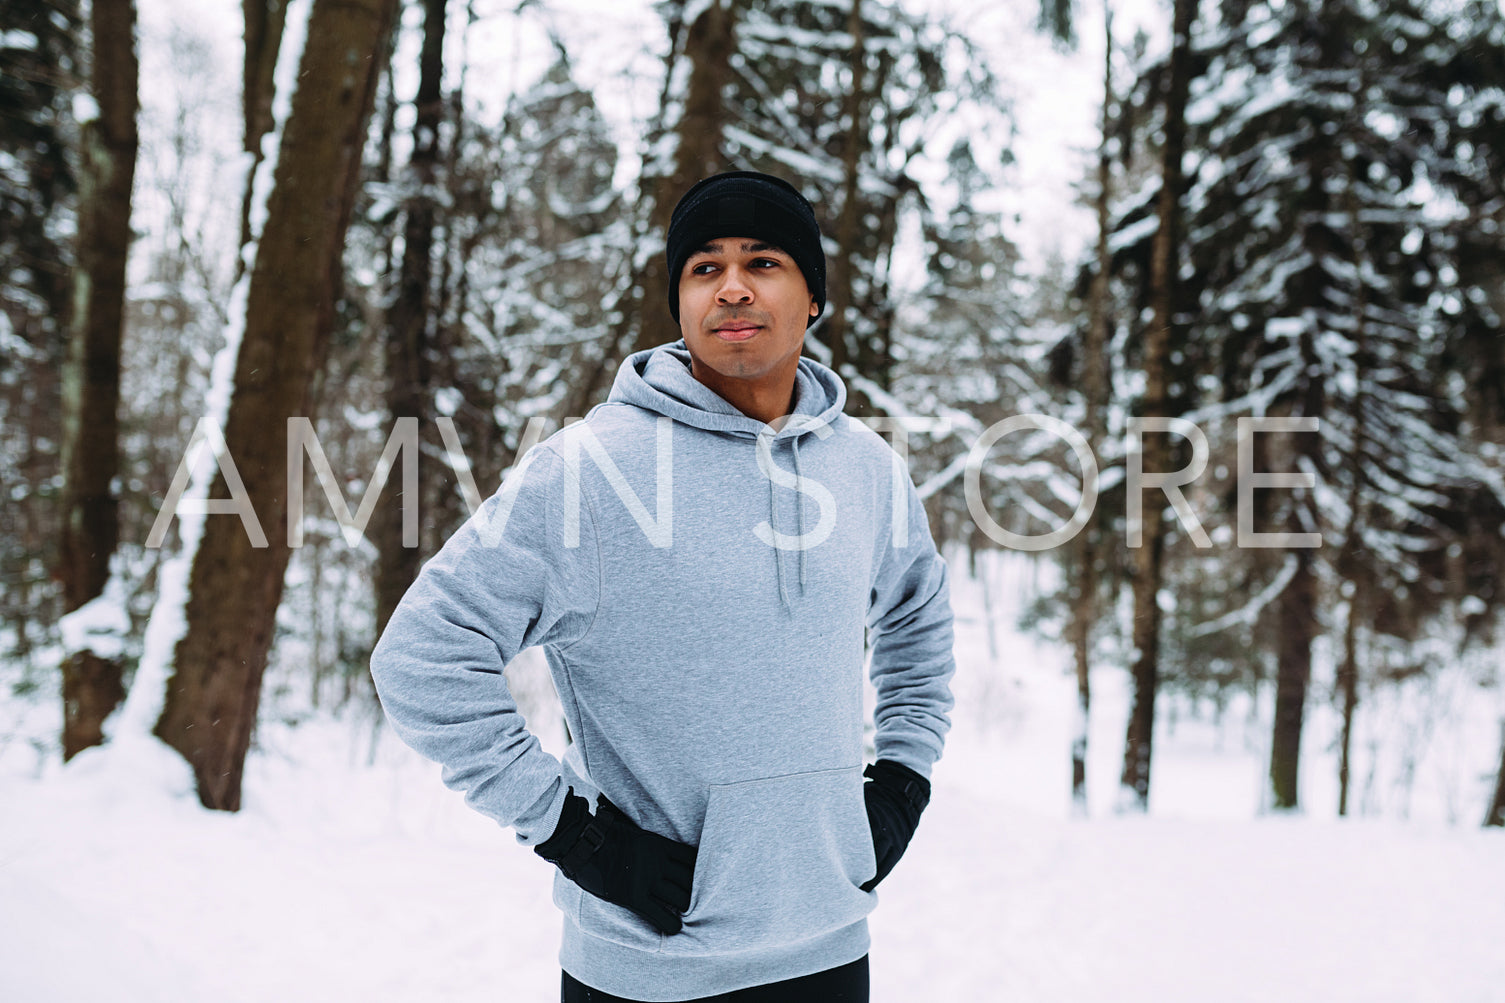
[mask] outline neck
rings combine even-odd
[[[691,373],[695,379],[708,387],[747,416],[771,425],[782,425],[782,420],[794,411],[795,373],[792,367],[787,376],[772,383],[740,380],[723,376],[692,358]]]

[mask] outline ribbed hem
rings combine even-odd
[[[648,1003],[675,1003],[809,975],[855,961],[869,952],[870,939],[866,918],[844,928],[803,941],[754,951],[714,955],[681,955],[645,952],[584,933],[567,914],[563,924],[563,940],[559,957],[562,968],[581,983],[610,994]]]

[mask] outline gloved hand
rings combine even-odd
[[[598,798],[596,815],[590,815],[588,801],[569,789],[558,827],[550,838],[534,847],[537,854],[557,865],[564,875],[592,895],[632,910],[667,935],[681,931],[681,915],[689,905],[697,848],[645,830],[635,824],[603,795]]]
[[[930,793],[930,783],[916,772],[894,761],[880,760],[864,769],[864,776],[871,778],[864,786],[865,805],[871,828],[877,867],[875,876],[860,887],[868,892],[888,875],[905,851],[916,829],[921,813],[928,804]]]

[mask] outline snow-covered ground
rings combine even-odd
[[[1416,752],[1409,820],[1402,820],[1383,765],[1370,801],[1384,816],[1337,820],[1331,801],[1331,717],[1314,697],[1303,781],[1312,806],[1303,816],[1273,817],[1258,812],[1266,710],[1229,710],[1220,729],[1187,713],[1161,715],[1150,816],[1124,818],[1111,812],[1127,704],[1123,672],[1106,668],[1096,677],[1089,819],[1069,814],[1067,752],[1075,691],[1059,649],[1024,638],[1012,626],[1033,572],[1016,556],[991,568],[995,658],[988,643],[980,588],[958,575],[958,709],[931,805],[907,857],[882,887],[872,922],[873,1003],[927,1000],[1114,1001],[1121,1003],[1308,1001],[1483,1003],[1505,999],[1505,833],[1478,829],[1494,755],[1491,700],[1464,701],[1464,719],[1445,722]],[[436,769],[366,722],[315,719],[296,727],[266,723],[246,772],[246,808],[236,816],[201,811],[175,756],[144,740],[41,768],[24,742],[0,746],[0,999],[12,1003],[176,1001],[546,1001],[557,999],[559,918],[549,899],[550,868],[442,786]],[[557,751],[558,725],[541,709],[538,731]],[[1476,740],[1455,748],[1459,730]]]

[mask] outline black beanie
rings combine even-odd
[[[687,191],[673,211],[666,238],[669,309],[677,323],[679,316],[678,294],[681,271],[689,257],[711,240],[732,237],[748,237],[768,242],[791,256],[801,271],[820,312],[826,304],[825,258],[819,228],[811,204],[789,183],[777,177],[751,171],[731,171],[702,179]]]

